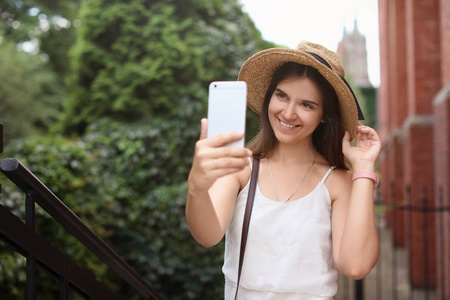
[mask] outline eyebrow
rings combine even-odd
[[[302,102],[305,103],[312,105],[318,106],[319,108],[320,104],[315,101],[306,99],[302,99]],[[275,91],[277,91],[287,96],[288,96],[288,94],[279,88],[276,88]]]

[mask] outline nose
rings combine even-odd
[[[289,102],[284,109],[282,114],[285,119],[288,120],[293,120],[296,118],[295,103],[291,102]]]

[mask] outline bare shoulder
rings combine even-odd
[[[333,203],[336,199],[344,198],[348,198],[350,194],[351,190],[352,176],[352,172],[348,170],[342,169],[334,169],[329,176],[325,184],[330,194]]]

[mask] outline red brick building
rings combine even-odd
[[[393,230],[394,243],[398,246],[404,246],[408,249],[409,269],[409,277],[413,287],[436,287],[438,291],[438,299],[450,299],[450,212],[444,209],[450,207],[450,4],[450,0],[379,0],[381,83],[378,92],[378,131],[383,143],[383,151],[379,161],[382,180],[381,191],[384,199],[394,207],[401,208],[391,210],[388,214],[388,221]],[[424,207],[428,209],[415,209]]]

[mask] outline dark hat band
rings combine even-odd
[[[357,107],[358,115],[358,120],[365,120],[365,118],[360,107],[356,97],[353,91],[348,83],[343,76],[342,76],[338,74],[339,78],[344,82],[350,91],[353,97]],[[327,61],[320,56],[315,53],[306,51],[304,52],[307,53],[312,56],[321,63],[326,66],[333,71],[334,71]]]

